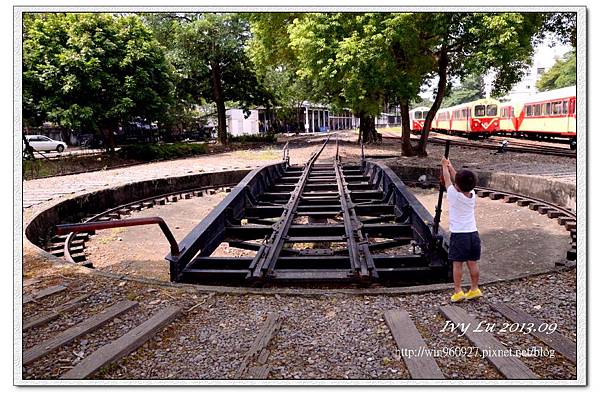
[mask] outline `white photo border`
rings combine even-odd
[[[215,386],[256,385],[268,386],[273,385],[297,386],[301,385],[342,386],[447,385],[489,385],[520,386],[524,385],[539,386],[555,385],[568,386],[587,386],[587,246],[587,137],[587,10],[586,6],[550,6],[546,7],[534,6],[409,6],[403,7],[381,6],[326,6],[322,7],[308,6],[99,6],[13,6],[14,28],[13,46],[14,50],[13,77],[14,85],[13,136],[14,194],[14,257],[13,280],[14,308],[14,357],[13,384],[19,386],[49,385],[64,386],[97,386],[101,385],[120,386],[162,386],[197,385]],[[572,380],[352,380],[150,380],[25,380],[22,376],[22,330],[23,224],[22,201],[23,182],[22,173],[22,69],[22,14],[28,12],[171,12],[175,11],[186,12],[331,12],[335,11],[354,12],[400,12],[404,11],[425,12],[573,12],[577,14],[577,167],[576,175],[577,205],[577,362],[577,378]]]

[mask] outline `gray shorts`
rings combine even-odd
[[[481,244],[478,232],[459,233],[451,233],[449,251],[449,261],[458,261],[462,262],[469,261],[479,261],[481,254]]]

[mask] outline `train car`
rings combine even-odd
[[[501,105],[501,132],[532,138],[561,138],[568,139],[574,148],[576,140],[576,90],[575,86],[539,93],[519,101],[514,101]],[[502,111],[505,107],[504,119]]]
[[[436,121],[434,125],[436,130],[444,133],[466,135],[470,137],[490,136],[494,134],[498,131],[500,122],[499,115],[499,110],[500,102],[494,99],[489,98],[487,99],[482,99],[463,104],[458,105],[448,108],[443,108],[438,111],[436,115]]]
[[[500,119],[498,132],[504,134],[517,135],[518,129],[518,125],[517,120],[515,116],[515,110],[516,102],[511,101],[509,102],[505,102],[500,104]]]
[[[422,131],[423,127],[429,108],[425,107],[418,107],[413,109],[409,113],[411,130],[414,132],[419,133]]]

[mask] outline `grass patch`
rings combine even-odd
[[[271,148],[266,149],[254,150],[239,151],[237,156],[242,159],[249,160],[278,160],[282,158],[282,151],[279,149]]]
[[[230,143],[239,143],[243,144],[248,143],[277,143],[277,135],[270,133],[265,134],[254,134],[235,136],[229,135],[228,139]]]
[[[32,179],[75,173],[104,169],[116,166],[124,166],[134,163],[134,161],[122,159],[116,154],[106,154],[104,153],[91,156],[65,156],[60,158],[44,159],[22,159],[23,179]]]
[[[176,143],[172,144],[136,144],[122,147],[118,155],[124,159],[142,161],[165,160],[204,154],[208,153],[208,148],[207,144],[188,143]]]

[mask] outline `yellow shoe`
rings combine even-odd
[[[467,300],[475,299],[481,297],[482,295],[482,293],[480,289],[479,288],[475,290],[470,290],[466,293],[465,298]]]
[[[465,293],[461,290],[461,291],[452,295],[450,299],[452,303],[456,302],[459,302],[464,300],[466,296],[465,297]]]

